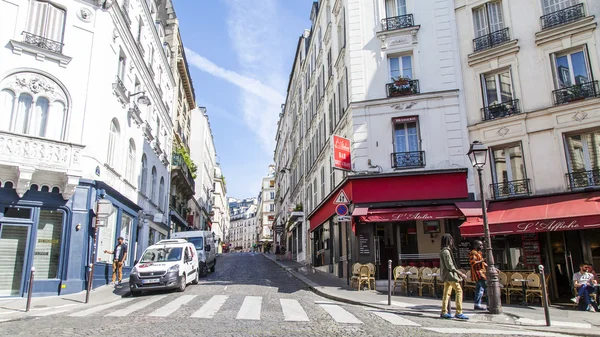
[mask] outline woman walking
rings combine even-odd
[[[452,252],[454,248],[454,242],[452,236],[449,234],[444,234],[441,239],[440,264],[440,269],[441,277],[444,283],[444,288],[442,302],[441,317],[448,319],[452,318],[452,316],[448,311],[448,305],[451,295],[453,289],[456,293],[455,297],[456,309],[456,314],[455,318],[463,320],[467,320],[469,318],[462,313],[462,289],[460,283],[462,279],[466,279],[466,275],[456,268],[456,264]]]

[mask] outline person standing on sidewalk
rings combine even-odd
[[[481,306],[481,301],[483,297],[484,293],[486,289],[486,269],[487,265],[483,256],[482,252],[483,244],[481,240],[475,240],[473,249],[469,255],[469,260],[471,268],[471,280],[476,283],[475,289],[474,310],[487,310]]]
[[[448,305],[451,295],[453,289],[456,293],[455,297],[456,307],[456,318],[463,320],[468,320],[468,317],[462,313],[462,289],[460,283],[467,276],[456,268],[456,264],[451,250],[454,249],[454,242],[452,236],[449,234],[444,234],[441,239],[440,264],[440,268],[441,278],[444,283],[444,289],[442,297],[442,310],[440,317],[448,319],[452,318],[452,316],[448,311]]]
[[[119,285],[122,281],[123,273],[123,264],[126,259],[127,255],[127,245],[123,243],[123,237],[118,237],[118,243],[115,247],[113,251],[104,250],[104,253],[113,254],[113,268],[112,281],[111,285],[115,284],[117,277],[118,272],[118,281]]]
[[[276,245],[275,253],[276,257],[276,260],[280,260],[280,253],[281,255],[280,245]]]

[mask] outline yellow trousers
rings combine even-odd
[[[461,286],[459,282],[444,282],[444,287],[442,301],[442,314],[448,314],[448,304],[450,300],[453,288],[456,293],[455,297],[456,309],[456,315],[462,314],[462,301],[463,297],[462,290]]]
[[[114,260],[113,263],[113,267],[112,282],[114,283],[116,282],[117,274],[118,272],[118,281],[120,282],[122,281],[123,273],[123,263],[116,260]]]

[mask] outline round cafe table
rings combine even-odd
[[[533,280],[525,279],[513,279],[513,281],[520,282],[522,283],[523,301],[519,305],[528,306],[528,304],[526,298],[526,285],[527,283],[532,281]]]

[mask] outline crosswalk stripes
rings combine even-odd
[[[306,313],[298,301],[293,299],[280,299],[280,302],[284,316],[285,321],[310,321]]]
[[[139,310],[144,308],[151,304],[164,298],[168,296],[166,295],[162,295],[160,296],[155,296],[135,303],[125,308],[108,313],[106,316],[122,317]]]
[[[61,309],[57,310],[41,311],[36,312],[32,312],[32,316],[41,317],[49,316],[62,313],[68,311],[68,309]]]
[[[419,326],[421,325],[414,322],[402,317],[398,314],[391,312],[381,310],[373,309],[365,309],[369,312],[381,318],[394,325],[407,326]]]
[[[199,310],[193,313],[191,317],[198,318],[213,318],[216,313],[220,310],[221,306],[225,303],[229,296],[223,295],[215,295],[208,300]]]
[[[198,295],[183,295],[181,296],[162,307],[149,314],[149,316],[156,317],[166,317],[168,316],[177,310],[182,306],[194,299]]]
[[[122,305],[132,300],[134,300],[130,298],[126,298],[124,299],[120,299],[114,302],[109,303],[90,308],[90,309],[85,310],[71,314],[70,317],[81,317],[88,316],[90,315],[104,310],[115,306]]]
[[[261,309],[262,303],[262,297],[258,296],[246,296],[237,314],[236,319],[241,320],[260,320]]]
[[[352,314],[343,308],[331,302],[316,301],[316,303],[322,308],[338,323],[359,324],[364,323],[361,321]]]
[[[538,331],[527,330],[485,329],[481,329],[447,328],[423,328],[423,329],[442,334],[467,334],[495,335],[493,336],[500,335],[526,336],[545,337],[568,337],[568,335],[550,332],[546,332]]]

